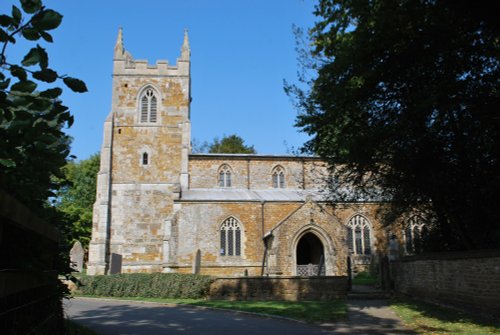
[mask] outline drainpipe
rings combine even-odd
[[[250,159],[247,159],[247,189],[250,189]]]
[[[305,161],[306,160],[302,159],[302,187],[304,191],[306,188],[306,179],[305,175],[306,171],[305,166]]]

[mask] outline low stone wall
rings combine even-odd
[[[493,316],[500,317],[500,250],[483,251],[439,253],[407,257],[393,263],[393,275],[396,292],[434,303],[454,306],[460,308]]]
[[[345,299],[347,294],[348,284],[347,276],[324,276],[320,277],[251,277],[229,278],[218,278],[212,284],[210,290],[210,299],[239,300],[287,300],[291,301],[306,300],[322,300]]]

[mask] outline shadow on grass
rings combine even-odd
[[[500,333],[500,320],[466,313],[458,310],[443,307],[406,298],[398,298],[391,301],[390,305],[403,320],[413,328],[420,333],[426,334],[430,333],[435,334],[495,334]]]
[[[295,302],[289,301],[234,301],[211,300],[207,301],[198,301],[190,304],[199,306],[220,308],[281,316],[311,322],[315,322],[336,321],[347,317],[347,307],[345,301],[341,300],[327,301],[299,301]]]

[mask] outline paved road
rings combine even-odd
[[[284,334],[289,335],[302,334],[313,335],[330,333],[327,329],[312,325],[282,319],[268,318],[234,312],[204,309],[202,308],[119,301],[76,298],[65,302],[65,311],[69,318],[94,330],[103,335],[155,335],[178,334],[223,335],[227,334],[236,335],[263,335],[268,334],[279,335]]]
[[[416,335],[417,333],[406,328],[401,320],[397,316],[394,311],[389,308],[386,300],[378,300],[374,299],[364,300],[359,300],[348,300],[348,319],[339,321],[333,324],[323,324],[327,329],[332,330],[334,334],[365,335]]]

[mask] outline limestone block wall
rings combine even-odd
[[[176,213],[176,233],[179,238],[175,249],[170,256],[176,263],[174,267],[176,272],[191,273],[193,264],[198,248],[200,251],[201,274],[214,275],[243,276],[245,270],[252,275],[260,275],[263,253],[261,203],[255,202],[233,203],[229,202],[213,203],[188,203],[182,202],[181,210]],[[220,228],[223,222],[230,217],[235,218],[242,225],[241,247],[241,256],[220,256]]]
[[[306,278],[290,277],[257,277],[235,278],[219,278],[214,281],[211,286],[209,295],[211,299],[243,300],[287,300],[291,301],[310,300],[327,300],[342,299],[346,298],[348,286],[347,277],[343,276],[329,276],[327,277],[310,277]]]
[[[218,173],[221,166],[225,164],[228,165],[231,171],[231,188],[248,188],[248,164],[247,160],[229,156],[223,158],[198,156],[194,155],[189,155],[189,188],[218,188]]]
[[[376,203],[347,203],[343,204],[335,204],[335,215],[343,225],[347,225],[352,217],[356,215],[361,215],[367,219],[372,228],[371,234],[372,250],[378,252],[385,254],[388,252],[388,237],[386,233],[385,228],[382,224],[379,217],[378,212],[384,204]],[[400,236],[399,227],[392,227]]]
[[[111,208],[112,212],[110,236],[110,252],[119,254],[123,256],[122,272],[158,272],[162,271],[163,257],[162,249],[164,232],[163,227],[165,219],[171,215],[173,208],[173,202],[174,186],[166,184],[112,184],[112,203]]]
[[[112,178],[114,183],[179,183],[179,176],[181,172],[181,156],[180,152],[181,142],[181,134],[177,125],[172,129],[169,127],[115,127],[114,132],[113,160],[112,164],[113,168]],[[143,152],[148,154],[148,164],[144,165],[142,161]]]
[[[187,133],[188,138],[190,129],[188,117],[189,111],[189,77],[161,77],[157,72],[156,77],[136,76],[137,69],[128,69],[122,73],[115,75],[113,81],[113,115],[114,119],[113,136],[113,145],[112,178],[115,183],[145,182],[149,183],[174,182],[179,182],[179,176],[182,172],[182,159],[187,161],[187,157],[183,157],[183,148],[189,145],[183,135]],[[139,96],[145,87],[153,87],[158,96],[159,103],[157,122],[153,123],[140,123]],[[148,165],[142,164],[142,153],[148,153]]]
[[[393,263],[393,276],[396,292],[424,300],[436,303],[455,306],[459,308],[467,309],[489,315],[500,317],[500,250],[440,253],[407,257]]]
[[[337,275],[346,275],[346,269],[347,248],[345,240],[346,235],[345,228],[327,207],[310,201],[308,201],[292,213],[269,232],[268,257],[268,263],[267,274],[275,276],[286,276],[297,275],[296,271],[297,257],[297,246],[301,238],[308,233],[314,234],[321,242],[323,247],[326,276]]]
[[[326,167],[319,159],[313,158],[277,156],[241,155],[212,155],[197,154],[189,156],[189,160],[190,188],[218,188],[218,173],[219,169],[223,164],[227,164],[232,170],[232,188],[259,189],[273,189],[272,172],[275,167],[280,166],[284,169],[285,175],[285,187],[291,189],[315,189],[323,187],[323,177],[326,172]]]
[[[273,228],[301,206],[304,204],[301,202],[266,202],[262,204],[264,216],[264,229],[265,233],[269,232]]]

